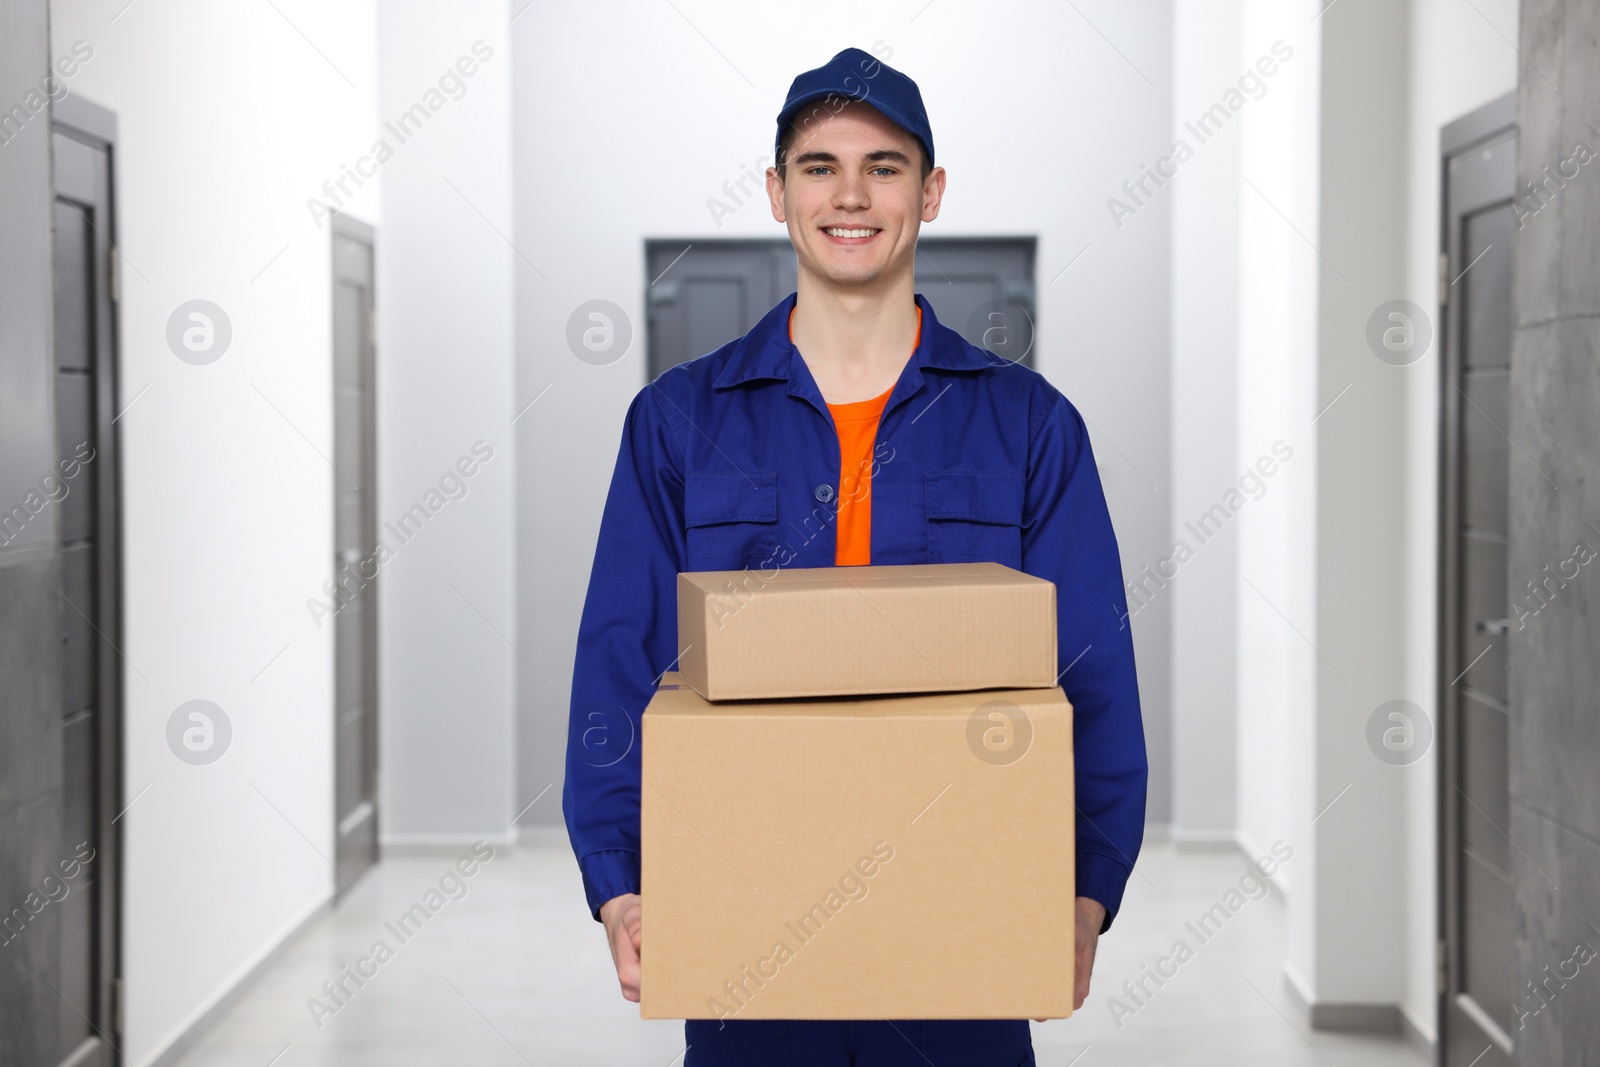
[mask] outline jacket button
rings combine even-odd
[[[830,485],[825,483],[817,486],[815,493],[816,499],[821,502],[826,503],[832,500],[834,496],[834,488]]]

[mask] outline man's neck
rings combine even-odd
[[[918,320],[911,272],[871,288],[850,289],[833,286],[802,271],[798,280],[793,327],[794,342],[828,404],[847,403],[876,397],[893,386],[911,355],[916,340]]]

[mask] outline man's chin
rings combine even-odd
[[[855,266],[843,267],[836,265],[825,265],[811,272],[829,284],[841,288],[869,288],[882,281],[887,272],[880,266]]]

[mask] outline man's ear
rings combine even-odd
[[[923,208],[920,220],[925,223],[934,221],[938,215],[946,185],[946,173],[943,167],[934,167],[924,181],[923,194]]]
[[[780,170],[776,166],[767,168],[766,175],[766,186],[773,218],[780,223],[786,223],[786,218],[783,206],[783,192],[784,188]]]

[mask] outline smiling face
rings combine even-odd
[[[872,288],[912,277],[919,224],[936,219],[945,183],[944,168],[934,168],[923,178],[921,143],[868,104],[852,100],[834,113],[819,108],[816,119],[792,135],[784,173],[768,168],[767,187],[775,220],[786,223],[802,272],[825,284],[850,288]]]

